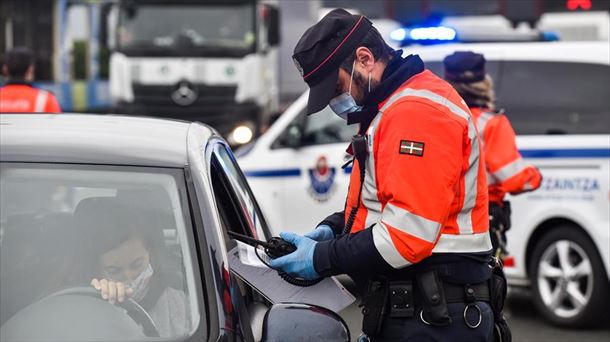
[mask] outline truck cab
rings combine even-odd
[[[109,44],[113,49],[110,60],[110,94],[117,111],[127,114],[168,117],[207,123],[224,135],[232,145],[244,144],[262,132],[278,105],[278,84],[276,72],[277,48],[279,41],[279,17],[277,8],[270,3],[256,0],[205,1],[129,1],[125,0],[114,4],[108,12]]]

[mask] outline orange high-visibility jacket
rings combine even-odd
[[[466,104],[450,85],[430,71],[426,70],[406,80],[395,92],[379,105],[379,112],[366,132],[369,146],[369,153],[359,209],[351,233],[356,233],[367,228],[371,229],[375,247],[386,262],[394,268],[401,268],[417,263],[435,253],[466,253],[489,252],[492,247],[489,236],[488,193],[484,161],[476,127]],[[347,222],[350,210],[356,203],[360,186],[360,177],[356,160],[350,181],[345,217]]]
[[[43,113],[60,113],[61,109],[54,95],[47,91],[35,88],[27,84],[8,84],[0,88],[0,113],[30,113],[34,112]]]
[[[541,183],[542,177],[537,168],[524,162],[516,146],[516,136],[509,121],[504,115],[492,112],[488,109],[482,108],[470,108],[478,128],[485,156],[490,202],[501,203],[506,193],[516,194],[537,189]]]

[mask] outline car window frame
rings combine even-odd
[[[267,240],[271,238],[271,231],[255,196],[254,195],[246,178],[238,164],[232,151],[228,145],[222,139],[212,139],[209,143],[210,154],[207,161],[207,165],[210,171],[210,182],[214,167],[212,164],[212,158],[214,157],[219,161],[221,156],[217,156],[217,149],[221,148],[226,151],[237,173],[236,177],[239,177],[244,185],[241,192],[245,193],[249,198],[257,215],[263,232],[265,236],[258,238],[261,240]],[[241,204],[246,202],[241,198],[240,191],[235,190],[235,187],[242,187],[238,184],[237,184],[228,177],[229,172],[222,164],[218,166],[222,169],[222,178],[226,182],[225,187],[228,183],[232,191],[232,196],[236,197],[238,201],[241,201],[240,205],[236,207],[236,211],[239,213],[242,224],[249,225],[247,218],[249,213],[245,212]],[[223,230],[223,234],[227,236],[227,232]],[[212,184],[212,189],[214,192],[214,184]],[[256,232],[256,226],[252,227]]]
[[[211,265],[209,258],[203,253],[199,253],[201,245],[206,246],[205,234],[196,234],[197,228],[204,232],[200,216],[196,215],[197,202],[195,194],[194,184],[187,168],[179,168],[135,165],[99,164],[44,162],[0,161],[1,168],[15,166],[25,166],[31,168],[43,168],[48,169],[51,165],[54,169],[81,170],[135,171],[140,170],[147,173],[156,173],[168,175],[174,178],[180,201],[182,217],[185,227],[184,232],[189,254],[195,292],[188,303],[190,308],[191,300],[196,300],[198,308],[198,318],[197,325],[193,324],[190,334],[182,337],[176,336],[162,340],[185,341],[193,339],[199,339],[203,337],[211,341],[210,336],[212,329],[210,323],[211,312],[216,306],[211,304],[206,294],[215,289],[212,274],[206,275],[204,264]],[[155,338],[149,338],[143,341],[156,340]],[[185,284],[189,281],[185,273]],[[183,260],[183,266],[186,271],[186,265]],[[194,319],[192,312],[190,319]],[[190,289],[187,284],[186,290]]]

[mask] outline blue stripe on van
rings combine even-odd
[[[521,155],[525,158],[605,158],[610,158],[610,149],[599,148],[597,149],[532,149],[520,150]],[[273,169],[265,170],[245,171],[244,174],[248,177],[295,177],[301,175],[301,169]],[[350,174],[352,170],[352,167],[348,167],[343,170],[343,174]]]
[[[520,150],[522,157],[527,158],[591,158],[610,157],[610,149],[599,148],[597,149],[534,149]]]
[[[300,169],[276,169],[274,170],[264,170],[248,171],[244,171],[245,177],[287,177],[300,176],[301,174]]]

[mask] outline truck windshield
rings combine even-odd
[[[199,56],[204,55],[244,55],[253,51],[255,44],[254,6],[250,4],[182,4],[178,3],[156,4],[133,4],[121,7],[118,35],[118,45],[121,50],[148,52],[154,54],[194,54]]]

